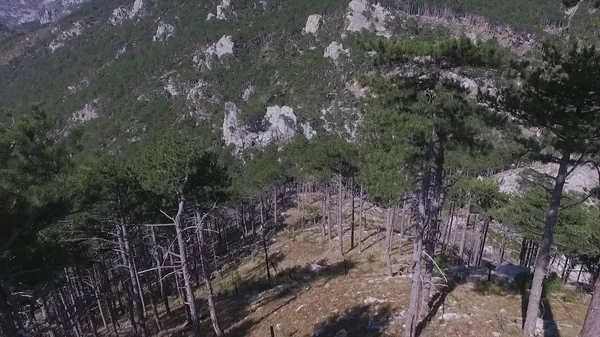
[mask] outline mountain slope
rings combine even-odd
[[[56,21],[75,10],[82,4],[90,0],[4,0],[0,5],[0,24],[10,27],[30,23],[37,22],[41,24],[45,24]]]
[[[186,127],[199,124],[222,133],[225,141],[239,149],[264,145],[275,140],[285,140],[300,132],[308,136],[331,131],[351,138],[361,116],[356,101],[364,93],[357,79],[368,69],[369,61],[356,42],[363,36],[407,36],[431,39],[464,33],[473,39],[492,40],[522,56],[537,45],[544,30],[562,34],[571,16],[572,28],[594,26],[598,16],[584,0],[575,13],[565,14],[559,0],[521,1],[487,5],[475,0],[447,1],[386,1],[376,3],[365,0],[311,0],[299,2],[294,0],[223,0],[198,3],[180,0],[165,2],[147,0],[123,1],[91,1],[50,28],[10,38],[0,48],[0,106],[18,112],[25,110],[30,102],[41,102],[46,109],[61,118],[66,128],[81,124],[86,124],[88,141],[95,147],[122,150],[134,142],[160,134],[174,122]],[[449,75],[474,91],[479,86],[493,85],[492,79],[455,68]],[[74,0],[54,2],[62,5],[80,3]],[[502,8],[511,8],[514,15],[506,15]],[[503,24],[502,19],[519,29]]]

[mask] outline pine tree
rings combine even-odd
[[[505,120],[487,110],[468,101],[465,93],[458,83],[446,79],[442,76],[443,70],[456,65],[485,66],[495,64],[496,59],[482,57],[481,52],[485,46],[474,44],[465,38],[438,44],[413,45],[410,41],[396,40],[385,41],[377,40],[373,43],[366,43],[366,47],[377,53],[377,60],[383,72],[389,71],[389,67],[405,62],[413,55],[435,55],[431,61],[425,61],[422,68],[404,76],[374,76],[368,82],[374,97],[365,104],[365,118],[362,128],[362,144],[365,149],[361,167],[361,180],[370,196],[388,203],[397,202],[405,192],[416,189],[413,207],[416,211],[414,225],[411,296],[407,317],[405,335],[411,337],[416,335],[417,326],[424,303],[428,303],[433,267],[433,260],[441,219],[440,214],[444,201],[446,160],[449,155],[454,157],[454,152],[477,153],[485,147],[480,143],[488,143],[483,135],[490,125],[501,124]],[[427,257],[424,276],[420,274],[422,255]]]
[[[543,131],[545,137],[541,140],[543,146],[549,149],[543,159],[557,163],[559,168],[554,180],[552,196],[547,206],[544,233],[535,267],[524,328],[524,335],[534,336],[536,321],[539,315],[539,308],[543,282],[547,272],[551,247],[554,241],[554,232],[559,213],[564,186],[567,178],[586,156],[597,153],[600,143],[600,123],[598,117],[600,110],[600,98],[597,94],[600,90],[600,55],[595,46],[582,46],[575,43],[568,48],[563,48],[556,44],[543,44],[541,64],[524,67],[519,73],[520,84],[503,89],[501,96],[502,100],[501,105],[526,127],[538,128]]]

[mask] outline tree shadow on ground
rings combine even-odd
[[[372,304],[368,305],[359,305],[343,313],[333,315],[324,321],[315,325],[313,335],[305,335],[302,337],[337,336],[360,337],[376,337],[385,335],[385,330],[393,318],[390,305],[385,304]]]
[[[226,336],[236,337],[246,336],[251,329],[265,319],[293,301],[316,282],[325,282],[338,277],[343,277],[356,265],[351,261],[347,260],[327,265],[322,261],[302,267],[293,267],[282,270],[269,281],[266,277],[255,280],[251,280],[239,287],[241,291],[224,292],[215,297],[219,323]],[[179,324],[178,332],[186,336],[192,336],[191,326],[183,326],[187,319],[186,308],[180,307],[172,311],[172,317],[163,317],[163,326],[173,327]],[[215,336],[204,299],[197,299],[198,305],[203,326],[203,332],[205,336]],[[259,310],[261,308],[261,316],[257,318],[246,318]]]
[[[451,279],[448,284],[438,285],[441,289],[429,300],[428,305],[429,310],[426,316],[421,320],[417,326],[416,331],[416,336],[420,336],[424,330],[431,322],[435,318],[441,307],[443,311],[443,306],[448,295],[452,293],[457,286],[457,282]]]
[[[541,318],[543,321],[543,337],[560,337],[560,333],[556,322],[554,316],[549,298],[548,285],[549,279],[546,279],[543,283],[542,294],[540,303],[539,307]],[[521,306],[522,326],[524,326],[527,310],[529,299],[530,292],[529,290],[530,286],[521,286]],[[550,278],[554,277],[551,274]]]

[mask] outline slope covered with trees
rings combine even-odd
[[[557,261],[565,283],[575,268],[587,284],[600,286],[599,215],[596,187],[578,194],[566,192],[566,182],[579,166],[597,168],[600,148],[598,86],[600,53],[582,34],[579,42],[548,39],[544,44],[532,43],[526,55],[502,41],[476,41],[448,26],[433,28],[409,12],[405,18],[378,5],[356,0],[349,4],[333,1],[224,2],[217,4],[138,2],[115,11],[116,2],[92,2],[60,23],[71,30],[68,36],[40,37],[45,46],[15,58],[0,70],[0,104],[15,111],[3,113],[0,128],[0,336],[149,336],[169,332],[174,320],[189,323],[181,330],[191,336],[238,334],[245,321],[227,310],[245,303],[230,303],[224,311],[213,282],[231,279],[228,291],[248,297],[236,275],[249,257],[261,260],[254,271],[267,277],[252,290],[278,289],[301,271],[282,272],[277,266],[282,257],[272,252],[273,241],[291,228],[285,214],[294,208],[303,214],[300,220],[341,261],[339,268],[346,274],[353,263],[348,254],[363,254],[366,231],[376,229],[384,266],[375,272],[376,279],[408,277],[402,333],[408,337],[428,333],[433,316],[459,282],[472,280],[468,273],[485,271],[475,287],[502,287],[503,291],[521,291],[524,335],[539,335],[539,321],[547,322],[548,292],[556,278],[549,273]],[[508,195],[494,174],[506,168],[536,161],[557,165],[555,175],[524,174],[521,193]],[[580,336],[594,336],[600,288],[596,289]],[[482,15],[493,9],[467,0],[462,7]],[[501,271],[508,262],[521,265],[521,274],[507,277]],[[540,25],[520,21],[519,29],[535,31]],[[407,246],[411,262],[398,266]],[[314,263],[306,268],[318,274],[322,266]]]

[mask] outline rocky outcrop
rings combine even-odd
[[[304,35],[305,34],[316,34],[323,24],[323,19],[322,15],[317,14],[313,14],[308,17],[305,27],[303,30]]]
[[[135,0],[129,9],[125,7],[119,7],[113,10],[111,17],[109,18],[109,22],[114,26],[123,24],[126,20],[132,20],[139,16],[143,15],[145,4],[145,0]]]
[[[244,86],[241,92],[241,98],[244,102],[248,102],[249,101],[251,96],[254,92],[255,91],[255,87],[251,84],[246,84],[248,85]]]
[[[226,20],[234,16],[235,16],[235,12],[231,9],[231,0],[222,0],[220,4],[216,6],[216,13],[209,13],[207,16],[206,20],[209,21],[213,19],[222,20]]]
[[[392,13],[378,3],[372,5],[366,0],[352,0],[349,4],[346,16],[346,23],[345,30],[351,32],[359,32],[364,30],[369,31],[374,31],[378,36],[391,37],[392,35],[391,31],[387,29],[387,22],[393,18]]]
[[[337,62],[339,58],[343,55],[348,56],[350,52],[349,49],[344,49],[344,47],[342,43],[336,42],[331,42],[326,48],[324,52],[324,57],[332,59],[335,62]]]
[[[86,123],[99,117],[99,100],[95,99],[80,109],[74,112],[69,120],[69,124],[74,125],[80,125]]]
[[[68,86],[67,88],[71,94],[75,94],[80,92],[84,89],[89,85],[89,81],[86,79],[84,79],[77,83],[78,84]]]
[[[524,185],[522,174],[526,169],[530,169],[540,174],[555,177],[558,171],[558,164],[536,162],[525,167],[510,169],[495,175],[492,178],[500,182],[500,190],[505,193],[514,194],[524,192]],[[566,193],[572,191],[582,193],[588,192],[595,188],[599,188],[599,178],[598,173],[594,167],[590,165],[583,165],[576,168],[566,180],[565,189]]]
[[[27,23],[36,22],[43,24],[54,22],[71,13],[89,0],[4,0],[0,2],[0,24],[12,27]]]
[[[312,127],[310,123],[306,122],[307,123],[301,123],[301,128],[302,126],[303,133],[306,139],[310,140],[314,138],[317,134],[317,133]]]
[[[175,31],[175,27],[172,25],[161,21],[158,25],[157,31],[153,37],[153,41],[156,42],[162,42],[166,41],[174,36]]]
[[[297,126],[296,116],[292,108],[288,106],[274,106],[268,107],[265,115],[261,121],[251,125],[241,122],[239,118],[240,111],[236,105],[230,101],[225,104],[225,113],[223,125],[223,137],[227,145],[232,145],[239,151],[249,148],[263,148],[274,142],[286,142],[292,139],[295,134]]]
[[[81,22],[76,22],[68,29],[61,32],[57,29],[53,30],[59,34],[51,42],[47,47],[53,52],[62,47],[70,40],[75,37],[83,34],[84,28]]]
[[[126,53],[128,49],[128,45],[127,44],[123,44],[125,45],[120,46],[115,55],[115,59],[117,60],[119,59]]]
[[[206,69],[211,69],[216,61],[221,61],[225,56],[234,54],[234,49],[235,45],[232,36],[228,35],[225,35],[217,42],[204,48],[204,49],[193,57],[193,63],[195,67],[201,70]]]

